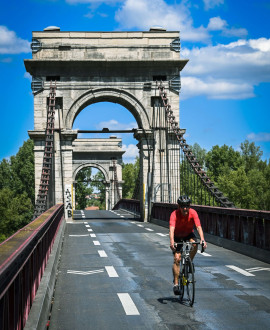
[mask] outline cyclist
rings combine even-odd
[[[172,269],[173,270],[174,284],[173,290],[175,295],[179,295],[181,293],[179,291],[178,280],[180,268],[181,253],[180,252],[181,246],[176,249],[174,244],[178,243],[182,240],[188,240],[191,242],[195,242],[197,241],[196,237],[194,233],[194,224],[200,237],[200,244],[204,244],[204,248],[206,249],[207,245],[205,241],[203,231],[201,225],[200,220],[196,211],[190,207],[191,199],[186,195],[181,195],[177,201],[178,205],[178,209],[172,212],[170,218],[170,229],[169,233],[170,237],[170,247],[173,252],[174,256],[174,263]],[[191,261],[194,258],[197,252],[197,245],[193,244],[193,249],[190,252]]]

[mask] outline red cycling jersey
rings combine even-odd
[[[174,236],[177,237],[185,237],[189,235],[190,233],[194,232],[194,224],[196,227],[201,226],[199,217],[198,216],[197,212],[193,209],[189,208],[189,213],[185,216],[182,215],[178,209],[172,212],[170,218],[170,225],[171,227],[175,227]]]

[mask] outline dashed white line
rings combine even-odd
[[[93,241],[94,245],[100,245],[100,242],[98,241]]]
[[[139,224],[136,226],[140,227],[144,227],[145,226]]]
[[[105,251],[103,250],[98,250],[98,252],[101,258],[102,257],[107,257],[107,255]]]
[[[208,257],[213,256],[205,252],[202,253],[199,249],[197,252],[203,256]]]
[[[164,237],[168,235],[161,233],[158,233],[156,234]]]
[[[84,224],[88,224],[88,222],[84,222]]]
[[[71,234],[68,236],[73,237],[87,237],[90,235],[88,234],[79,235]]]
[[[97,236],[95,235],[97,234],[90,234],[90,238],[91,236],[92,238]]]
[[[231,265],[226,265],[226,267],[230,268],[236,271],[237,272],[241,273],[242,275],[249,276],[255,276],[255,275],[248,272],[238,267]]]
[[[144,228],[149,231],[153,231],[153,229],[148,228]]]
[[[85,227],[90,228],[90,225],[85,225]]]
[[[119,277],[114,267],[112,266],[105,266],[105,268],[110,278],[111,277]]]
[[[86,229],[90,232],[94,231],[91,229],[90,229]]]
[[[128,293],[117,293],[118,296],[120,300],[125,311],[126,315],[140,315],[140,314],[133,301]]]

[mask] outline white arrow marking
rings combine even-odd
[[[104,272],[104,269],[99,269],[101,270],[87,271],[88,272],[83,271],[69,270],[67,270],[68,275],[69,274],[84,275],[89,275],[93,274],[100,273]]]
[[[231,265],[226,265],[226,267],[230,268],[242,274],[242,275],[249,276],[256,276],[238,267]]]

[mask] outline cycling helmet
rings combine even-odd
[[[180,207],[189,207],[191,203],[191,198],[190,200],[189,196],[185,195],[182,195],[178,198],[177,202]]]

